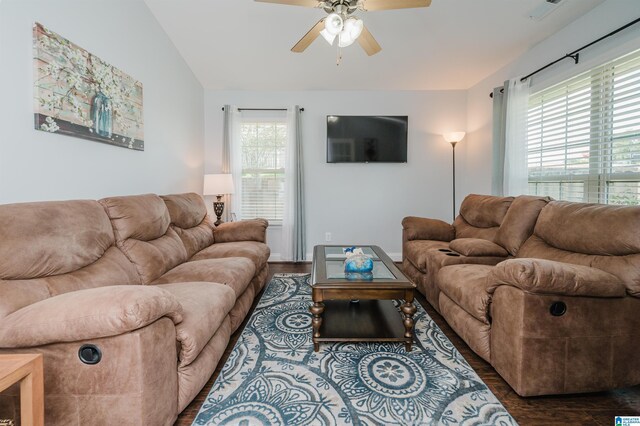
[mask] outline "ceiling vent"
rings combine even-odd
[[[529,18],[535,21],[540,21],[546,17],[558,8],[565,0],[546,0],[543,2],[529,13]]]

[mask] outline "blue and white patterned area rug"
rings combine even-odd
[[[272,279],[194,421],[194,425],[438,425],[516,425],[515,421],[419,304],[417,306],[414,347],[410,353],[405,352],[404,345],[399,343],[322,343],[319,352],[314,352],[311,337],[311,315],[308,310],[311,303],[309,275],[279,274]]]

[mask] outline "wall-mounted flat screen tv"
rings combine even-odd
[[[343,116],[329,115],[327,119],[327,163],[372,163],[376,162],[397,163],[407,162],[407,148],[408,116]]]

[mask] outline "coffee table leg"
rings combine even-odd
[[[320,329],[322,322],[322,313],[324,312],[325,306],[322,302],[314,302],[313,306],[310,307],[310,312],[312,313],[313,317],[312,321],[313,331],[314,351],[317,352],[319,351],[319,342],[316,342],[316,338],[320,338]]]
[[[405,346],[406,351],[411,351],[412,344],[413,338],[413,333],[414,323],[413,316],[417,310],[417,309],[413,303],[413,297],[407,297],[407,299],[401,307],[404,317],[403,323],[405,328],[405,335],[404,335],[406,339]]]

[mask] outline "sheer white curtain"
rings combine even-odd
[[[494,119],[493,132],[494,166],[493,187],[492,191],[494,195],[510,195],[515,196],[528,193],[527,144],[527,120],[530,80],[523,81],[518,77],[505,82],[504,87],[494,89]]]
[[[508,93],[506,105],[506,116],[505,147],[504,178],[503,191],[505,195],[511,195],[516,196],[528,193],[527,145],[527,120],[530,80],[528,79],[523,82],[518,78],[509,80],[508,85]]]
[[[296,262],[305,260],[306,254],[305,204],[304,199],[304,174],[302,148],[301,126],[300,107],[296,107],[287,109],[287,139],[285,167],[285,198],[282,231],[282,245],[281,252],[282,260],[292,261]]]
[[[223,149],[223,172],[232,174],[234,185],[234,193],[231,197],[231,206],[228,213],[234,213],[238,221],[242,218],[242,152],[241,129],[241,113],[236,106],[225,106],[225,118],[224,129],[225,133]]]

